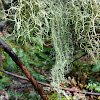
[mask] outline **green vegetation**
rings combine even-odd
[[[6,41],[13,50],[16,53],[35,79],[46,83],[49,81],[53,86],[57,86],[59,88],[52,88],[55,89],[48,94],[50,100],[57,100],[59,99],[64,100],[70,99],[68,100],[75,99],[76,94],[72,97],[67,95],[69,94],[65,91],[60,89],[61,84],[65,82],[64,87],[74,87],[74,85],[80,87],[81,89],[85,89],[93,91],[100,92],[100,83],[98,78],[100,74],[98,74],[100,71],[100,45],[99,41],[100,35],[100,5],[99,0],[19,0],[13,3],[11,0],[11,6],[6,13],[4,6],[0,9],[0,13],[4,19],[1,17],[2,21],[8,21],[12,23],[9,28],[4,37],[0,34],[1,38]],[[2,52],[5,58],[5,60],[2,65],[2,69],[6,71],[12,72],[20,75],[25,76],[15,63],[11,59],[7,53]],[[16,91],[12,92],[13,91],[7,91],[10,99],[21,98],[27,100],[32,100],[29,98],[36,98],[36,100],[41,98],[35,93],[30,93],[30,91],[24,95],[24,93],[16,93]],[[0,85],[0,89],[3,89],[5,85],[12,86],[13,82],[11,82],[10,77],[2,72],[0,72],[1,79],[0,80],[1,81]],[[94,76],[97,80],[92,80],[90,76]],[[75,78],[75,83],[73,86],[73,80]],[[81,57],[80,56],[86,53],[86,55]],[[72,77],[68,80],[68,76]],[[11,97],[15,94],[14,98]],[[19,83],[15,80],[17,82],[15,85]],[[96,77],[94,75],[95,72]],[[51,80],[47,79],[50,78]]]
[[[93,90],[99,92],[100,92],[100,82],[99,82],[92,77],[89,78],[89,82],[86,86],[85,84],[86,89]]]

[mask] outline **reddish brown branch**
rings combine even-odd
[[[80,93],[84,94],[93,95],[100,96],[100,93],[88,92],[82,91],[72,90],[74,89],[60,87],[60,89],[67,91]],[[14,76],[23,80],[25,80],[29,82],[29,79],[25,77],[14,74],[6,71],[0,70],[1,71],[12,76]],[[49,84],[38,81],[36,81],[40,84],[48,87],[58,88]]]
[[[34,88],[40,95],[43,99],[44,100],[48,100],[48,99],[43,90],[38,84],[37,82],[33,77],[28,70],[21,61],[19,57],[15,54],[11,48],[0,38],[0,45],[2,45],[5,52],[9,54],[9,55],[12,59],[22,70],[27,77],[34,87]]]
[[[9,24],[4,31],[5,32],[0,32],[2,35],[3,36],[5,36],[7,31],[10,26]]]

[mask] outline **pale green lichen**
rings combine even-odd
[[[45,42],[46,41],[50,41],[51,44],[53,44],[56,54],[56,59],[55,64],[51,71],[53,82],[50,84],[58,86],[58,89],[55,89],[60,93],[64,93],[63,91],[59,89],[60,87],[60,83],[62,82],[66,82],[64,75],[70,71],[71,67],[70,63],[72,62],[73,54],[73,49],[72,34],[75,34],[77,41],[73,41],[80,43],[80,47],[88,52],[88,53],[93,59],[96,64],[98,60],[100,55],[100,46],[99,42],[100,34],[100,1],[98,0],[18,0],[18,2],[19,2],[17,6],[13,6],[9,9],[9,13],[7,13],[12,15],[10,16],[13,16],[15,23],[15,28],[13,36],[16,39],[22,41],[24,44],[27,40],[29,42],[35,43],[42,46]],[[15,10],[16,12],[15,14],[11,13],[12,10]]]
[[[74,14],[75,29],[75,33],[78,34],[78,41],[82,41],[80,42],[81,44],[81,48],[85,49],[91,56],[95,62],[96,64],[98,60],[100,55],[100,46],[99,42],[100,34],[99,35],[100,31],[100,1],[98,0],[72,0],[72,6],[73,12],[74,10],[72,17]]]

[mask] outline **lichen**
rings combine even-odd
[[[79,43],[81,48],[85,50],[92,57],[94,62],[97,63],[98,60],[100,55],[99,42],[100,34],[100,1],[98,0],[18,0],[18,5],[13,5],[13,3],[11,7],[8,11],[8,15],[12,15],[14,22],[15,20],[15,28],[12,37],[19,41],[23,43],[27,42],[26,41],[34,43],[38,45],[43,46],[44,43],[45,45],[45,41],[49,41],[49,43],[53,45],[55,50],[56,55],[56,59],[55,64],[52,69],[51,71],[52,77],[53,82],[50,84],[58,86],[58,90],[57,88],[58,93],[62,93],[61,92],[65,94],[62,90],[59,89],[60,87],[60,83],[68,80],[64,77],[66,72],[67,74],[71,69],[72,68],[70,63],[72,62],[74,46],[73,47],[74,42]],[[71,40],[73,39],[72,34],[73,34],[77,37],[75,41]],[[15,13],[11,13],[14,9]]]

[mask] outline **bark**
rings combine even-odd
[[[100,96],[100,93],[91,92],[81,91],[69,88],[60,87],[60,89],[67,91],[73,92],[80,93],[88,95],[91,95]],[[29,81],[29,79],[25,77],[14,74],[10,72],[4,71],[0,69],[0,71],[12,76],[16,77],[17,78],[21,78],[19,79],[26,80],[28,83]],[[37,80],[38,84],[39,84],[43,85],[47,87],[58,88],[55,86],[53,86],[49,84],[38,81]],[[14,87],[17,88],[22,88],[20,87]],[[11,88],[13,87],[14,88],[12,85]]]
[[[43,100],[48,100],[48,99],[43,90],[38,84],[37,82],[33,77],[25,66],[21,61],[19,57],[15,54],[11,48],[0,38],[0,45],[2,45],[5,52],[9,54],[9,55],[12,59],[22,70],[32,84],[33,85],[35,90],[39,93]]]

